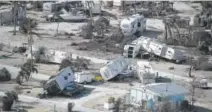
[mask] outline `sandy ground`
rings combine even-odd
[[[81,37],[77,36],[79,29],[84,23],[69,23],[61,22],[59,25],[59,35],[55,37],[56,29],[58,23],[52,23],[46,22],[42,16],[41,12],[35,12],[31,11],[29,15],[31,16],[35,14],[36,19],[40,21],[37,32],[42,33],[41,37],[33,36],[35,46],[44,46],[48,48],[53,49],[69,52],[83,56],[94,57],[102,59],[112,59],[120,55],[109,52],[97,51],[79,51],[72,46],[69,45],[73,42],[85,42],[89,41]],[[56,109],[60,112],[66,111],[65,110],[68,102],[75,102],[76,104],[75,110],[78,110],[94,112],[98,112],[102,109],[93,110],[92,107],[98,108],[99,104],[101,108],[103,102],[107,99],[107,96],[118,96],[124,94],[126,90],[130,88],[129,83],[105,82],[105,83],[93,86],[87,86],[91,88],[95,88],[91,93],[84,96],[76,99],[66,98],[54,98],[41,100],[33,97],[39,92],[40,92],[40,88],[36,88],[30,89],[31,93],[29,94],[26,92],[29,90],[24,90],[23,94],[22,94],[20,99],[29,104],[34,102],[38,102],[40,103],[32,105],[38,108],[37,109],[43,108],[51,110],[53,109],[55,104],[57,104]],[[12,34],[13,26],[5,26],[0,28],[0,41],[11,46],[19,46],[27,42],[27,36],[19,33],[18,32],[16,36]],[[187,78],[188,74],[187,68],[190,66],[184,65],[180,65],[162,61],[158,62],[151,62],[152,66],[156,69],[162,71],[171,73],[175,75],[180,76]],[[192,23],[192,19],[195,14],[199,12],[200,9],[198,4],[193,4],[178,2],[174,3],[174,8],[180,12],[178,15],[184,17],[191,17],[191,25]],[[142,34],[145,36],[155,38],[159,35],[161,35],[164,29],[164,26],[161,19],[157,19],[147,18],[147,31]],[[212,102],[211,90],[203,90],[197,89],[197,100],[196,104],[209,108],[212,110],[211,106]],[[49,76],[43,77],[42,74],[55,75],[58,69],[58,65],[54,65],[38,64],[39,74],[34,74],[31,76],[40,80],[49,78]],[[11,59],[0,59],[0,63],[2,64],[14,66],[21,65],[26,60],[23,56],[18,54],[14,54]],[[211,81],[212,79],[211,72],[199,71],[192,71],[192,75],[199,77],[207,77]],[[0,83],[0,91],[7,91],[13,89],[16,84],[12,83],[11,84],[5,83]],[[8,67],[12,74],[15,74],[11,77],[15,78],[19,70],[13,67]],[[117,26],[119,22],[118,20],[112,20],[111,23],[112,25]],[[97,71],[102,65],[95,64],[93,68]],[[64,34],[68,32],[69,33],[76,33],[76,35],[70,37]],[[174,67],[174,70],[169,70],[169,67]],[[96,102],[92,104],[94,105],[89,105],[89,102]],[[0,54],[5,54],[6,52],[1,51]],[[1,65],[0,65],[0,67],[6,67]],[[100,97],[105,97],[101,99]],[[116,91],[113,90],[116,89]]]

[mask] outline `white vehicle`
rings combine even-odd
[[[118,75],[118,74],[122,72],[127,68],[129,63],[128,64],[128,60],[123,57],[119,57],[113,60],[108,63],[107,64],[107,65],[101,68],[100,69],[100,73],[104,80],[106,80],[106,81],[111,79]]]
[[[78,72],[80,73],[75,73],[75,81],[79,83],[84,83],[84,84],[92,82],[94,78],[94,75],[92,73],[86,72]]]
[[[148,40],[149,40],[151,39],[146,37],[140,36],[142,37],[138,38],[129,44],[127,44],[124,46],[124,50],[123,55],[125,57],[131,58],[135,58],[139,53],[142,46],[145,46]]]
[[[121,21],[120,26],[121,29],[123,34],[125,35],[123,36],[131,36],[136,33],[139,32],[143,32],[146,28],[146,20],[143,15],[135,14],[137,15],[133,15],[130,17],[126,18]]]

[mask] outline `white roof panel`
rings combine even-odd
[[[155,94],[159,96],[170,96],[178,94],[185,94],[189,92],[187,89],[179,85],[177,85],[173,83],[156,83],[152,84],[146,85],[145,89],[150,91]]]

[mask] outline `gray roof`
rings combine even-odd
[[[157,83],[153,84],[150,84],[145,86],[145,89],[150,91],[155,94],[159,96],[170,96],[178,94],[185,94],[189,92],[187,89],[179,85],[172,83]]]

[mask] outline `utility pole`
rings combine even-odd
[[[134,7],[135,15],[137,13],[136,4],[136,0],[134,0]]]
[[[93,3],[93,1],[87,1],[87,3],[89,10],[90,19],[88,23],[90,23],[91,27],[93,27],[93,22],[92,9],[91,3]],[[91,32],[92,40],[95,39],[93,37],[93,33],[92,33]],[[93,32],[93,29],[92,31]]]

